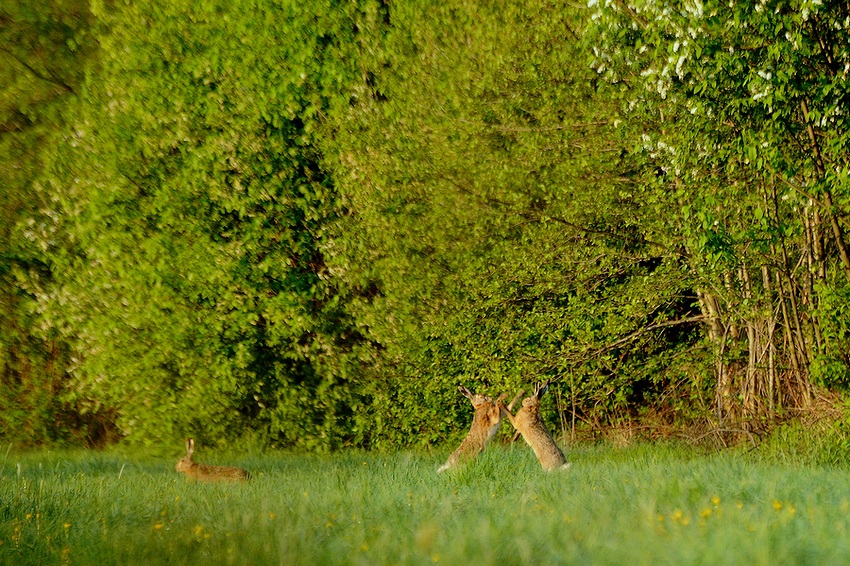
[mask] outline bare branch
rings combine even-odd
[[[608,125],[610,121],[604,120],[571,124],[564,124],[549,126],[541,126],[537,127],[531,126],[520,126],[491,124],[475,121],[461,119],[460,122],[494,130],[505,132],[547,132],[554,131],[573,130]]]
[[[64,89],[69,92],[74,92],[73,88],[58,77],[48,69],[46,71],[47,74],[42,73],[33,67],[6,47],[0,46],[0,52],[5,53],[16,61],[20,65],[30,72],[34,76],[40,80],[54,84]]]

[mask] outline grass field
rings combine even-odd
[[[348,452],[325,456],[260,453],[228,457],[226,462],[250,468],[256,479],[244,485],[193,484],[173,470],[179,448],[172,459],[113,452],[37,452],[5,455],[0,475],[0,563],[5,564],[321,564],[830,564],[850,563],[850,471],[846,465],[826,466],[779,458],[766,459],[743,451],[703,454],[675,445],[589,446],[567,451],[573,467],[564,473],[543,474],[529,449],[519,443],[511,447],[492,446],[478,461],[459,471],[436,475],[435,469],[447,454],[402,453],[394,455]],[[222,458],[199,451],[198,460],[223,464]]]

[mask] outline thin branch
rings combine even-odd
[[[8,133],[17,131],[21,131],[33,125],[33,121],[19,110],[15,109],[11,118],[10,118],[5,122],[0,125],[0,133]]]
[[[69,85],[58,78],[55,74],[48,70],[46,75],[33,67],[9,49],[5,47],[0,46],[0,52],[6,53],[37,78],[43,81],[57,85],[69,92],[74,92],[74,89]]]
[[[499,210],[515,214],[529,223],[544,223],[544,217],[542,216],[512,209],[512,205],[493,197],[484,197],[477,194],[471,189],[449,175],[439,175],[438,178],[447,181],[462,193],[475,199],[481,205],[493,210]],[[670,247],[658,242],[652,241],[642,237],[638,238],[610,231],[594,229],[579,225],[563,218],[552,216],[545,216],[545,219],[562,224],[582,233],[601,235],[638,244],[649,245],[670,252]]]
[[[570,363],[575,366],[597,357],[607,351],[611,350],[624,343],[637,338],[644,334],[653,330],[696,322],[704,322],[710,319],[705,315],[697,315],[680,319],[667,321],[643,327],[628,335],[611,343],[592,351],[586,352],[582,355],[570,358]],[[558,370],[562,368],[564,359],[562,356],[558,363],[552,363],[547,366],[542,367],[536,372],[535,376],[543,376],[547,375],[554,370]],[[556,377],[551,378],[553,383],[563,381],[565,376],[563,373]],[[532,357],[528,357],[529,362],[536,359]]]
[[[656,330],[662,328],[697,322],[704,322],[709,318],[704,315],[695,315],[697,316],[688,317],[681,319],[667,321],[651,325],[641,328],[629,335],[613,342],[597,350],[594,355],[598,355],[604,352],[615,348],[624,343],[637,338],[649,331]]]
[[[628,16],[632,18],[632,20],[639,24],[642,29],[646,29],[649,23],[647,19],[640,15],[633,9],[629,6],[627,2],[623,0],[615,0],[615,4],[628,14]]]
[[[824,201],[835,241],[844,270],[846,278],[850,281],[850,257],[843,236],[843,232],[840,226],[833,204],[832,195],[829,190],[825,190],[823,194]],[[812,149],[814,153],[817,172],[819,178],[823,179],[825,171],[821,152],[813,126],[809,118],[809,112],[806,100],[801,100],[801,108],[805,124],[807,128],[812,145]]]
[[[641,237],[639,238],[632,237],[622,234],[615,233],[610,231],[598,230],[593,229],[576,224],[560,217],[546,216],[546,219],[568,226],[578,231],[591,234],[603,235],[625,241],[641,244],[646,244],[667,251],[671,250],[670,246]],[[535,217],[528,214],[518,213],[522,216],[531,221],[542,223],[543,219],[539,217]]]
[[[570,130],[609,125],[609,121],[605,120],[564,125],[544,126],[537,127],[529,126],[519,126],[490,124],[482,122],[460,119],[459,122],[482,127],[504,132],[544,132]]]

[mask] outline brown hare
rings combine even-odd
[[[500,396],[495,402],[491,397],[479,394],[474,394],[464,386],[458,386],[459,391],[470,400],[475,410],[471,427],[469,432],[459,446],[449,457],[445,464],[438,468],[438,473],[456,467],[464,461],[471,460],[484,450],[486,446],[497,433],[502,419],[502,415],[500,406],[505,395]]]
[[[505,407],[500,402],[500,406],[514,427],[523,437],[527,443],[533,450],[544,470],[549,471],[568,468],[570,465],[546,428],[539,413],[539,401],[549,388],[549,382],[544,383],[538,382],[533,394],[523,400],[522,406],[514,417],[511,413],[511,407]]]
[[[241,468],[226,466],[216,466],[197,463],[193,460],[194,446],[194,439],[188,438],[186,442],[187,455],[177,462],[176,470],[185,474],[188,478],[205,482],[215,482],[224,481],[228,482],[241,481],[245,481],[251,479],[250,473]]]

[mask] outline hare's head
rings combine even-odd
[[[191,468],[195,465],[193,459],[194,445],[194,441],[191,437],[186,440],[187,455],[179,460],[176,466],[176,470],[183,472]]]
[[[473,394],[469,389],[464,386],[459,386],[458,389],[463,395],[469,399],[475,409],[487,405],[491,406],[495,403],[492,398],[488,396],[479,394]]]
[[[526,408],[530,410],[536,409],[539,405],[541,398],[548,390],[550,383],[548,380],[546,383],[538,382],[532,395],[524,399],[522,403],[523,408]]]

